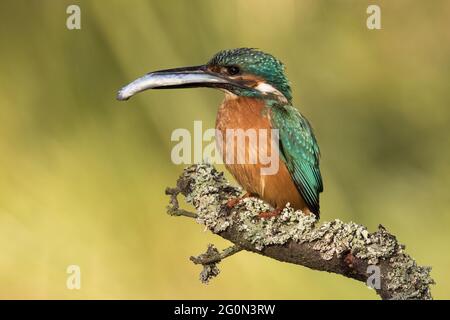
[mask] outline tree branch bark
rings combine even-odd
[[[211,245],[205,254],[190,259],[195,263],[204,265],[200,278],[205,283],[220,272],[216,265],[224,258],[241,250],[251,251],[277,260],[307,267],[315,270],[331,272],[361,281],[375,289],[382,299],[432,299],[430,287],[434,282],[429,275],[431,268],[418,266],[415,261],[404,251],[405,247],[397,242],[396,238],[380,225],[376,232],[369,233],[365,227],[351,222],[345,223],[339,220],[318,224],[314,216],[306,215],[287,206],[279,216],[268,219],[259,218],[259,213],[270,210],[270,206],[257,198],[245,198],[231,210],[226,205],[228,199],[239,196],[241,190],[229,184],[221,173],[217,172],[212,165],[198,164],[186,168],[178,180],[176,188],[167,188],[166,194],[171,195],[168,213],[172,215],[181,215],[194,218],[214,233],[232,242],[235,246],[228,248],[221,253]],[[178,194],[184,195],[186,202],[194,206],[198,213],[193,213],[180,208],[177,199]]]

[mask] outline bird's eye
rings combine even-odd
[[[240,73],[240,71],[239,67],[235,66],[228,66],[226,69],[228,74],[231,75],[236,75]]]

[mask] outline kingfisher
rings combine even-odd
[[[258,197],[271,205],[275,210],[261,213],[259,217],[266,218],[278,215],[287,204],[305,214],[314,214],[318,219],[320,212],[319,195],[323,190],[323,184],[319,166],[320,150],[310,122],[292,105],[292,94],[290,84],[286,76],[283,63],[272,55],[253,48],[238,48],[221,51],[214,55],[206,64],[151,72],[137,79],[120,89],[117,95],[118,100],[127,100],[135,94],[150,89],[188,88],[205,87],[219,89],[225,93],[225,97],[218,110],[216,121],[216,140],[222,140],[229,130],[264,130],[269,133],[268,143],[238,143],[228,144],[218,143],[226,167],[246,192],[243,196],[227,201],[230,208],[246,197]],[[270,174],[264,174],[261,169],[267,165],[260,160],[254,161],[235,161],[239,159],[248,160],[262,148],[267,152],[274,150],[279,164],[276,171]]]

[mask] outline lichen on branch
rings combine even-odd
[[[370,233],[364,226],[351,222],[345,223],[337,219],[319,224],[314,215],[305,215],[300,210],[296,211],[288,205],[282,211],[280,215],[266,219],[260,218],[259,214],[273,209],[265,202],[256,198],[246,198],[230,210],[226,204],[230,198],[238,197],[242,192],[240,188],[232,186],[224,177],[223,173],[217,171],[211,164],[198,164],[187,167],[178,180],[176,188],[167,188],[166,193],[172,196],[168,212],[173,215],[182,215],[196,218],[197,222],[203,225],[212,232],[234,243],[238,248],[258,253],[278,260],[308,267],[315,270],[332,272],[361,281],[366,282],[371,275],[368,271],[368,266],[376,266],[380,271],[379,287],[374,288],[383,299],[431,299],[430,285],[434,283],[429,274],[431,268],[418,266],[415,261],[404,252],[405,247],[397,242],[396,238],[380,225],[376,232]],[[208,281],[219,273],[217,265],[226,255],[211,263],[204,263],[203,278]],[[184,194],[186,202],[194,206],[196,214],[179,208],[177,198],[178,193]],[[209,247],[210,256],[213,249]]]

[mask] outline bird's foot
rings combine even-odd
[[[244,199],[252,196],[252,194],[248,192],[246,192],[243,196],[229,199],[227,202],[226,206],[230,209],[234,208],[236,205],[240,203],[240,201]]]
[[[280,215],[283,209],[282,208],[278,208],[276,209],[271,211],[267,211],[259,213],[258,217],[262,219],[268,219]]]

